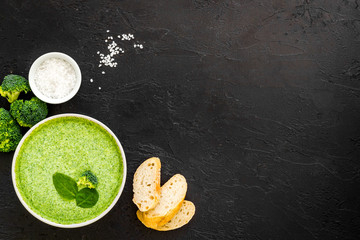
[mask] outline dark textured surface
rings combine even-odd
[[[27,75],[31,64],[41,54],[51,51],[61,51],[70,55],[79,63],[83,74],[82,86],[77,96],[65,104],[49,106],[50,115],[71,112],[89,115],[108,125],[122,141],[128,161],[128,178],[123,194],[114,209],[98,222],[80,229],[62,229],[51,227],[39,221],[29,214],[17,199],[11,181],[11,168],[12,154],[0,154],[0,239],[286,239],[359,239],[360,233],[360,4],[357,0],[303,0],[299,1],[275,0],[209,1],[200,0],[188,1],[114,1],[76,1],[72,0],[32,1],[10,1],[2,0],[0,4],[0,78],[9,73]],[[162,183],[178,172],[186,177],[189,185],[187,198],[195,203],[198,211],[190,223],[181,229],[170,232],[158,232],[145,228],[135,217],[136,206],[132,203],[132,177],[138,165],[149,156],[159,156],[162,161]],[[97,50],[104,51],[107,28],[111,34],[132,33],[145,48],[140,51],[127,43],[123,45],[128,51],[118,59],[118,68],[106,69],[104,76],[98,66]],[[5,99],[0,99],[0,107],[10,107]]]

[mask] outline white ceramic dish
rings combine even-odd
[[[85,115],[68,113],[69,114],[61,114],[50,117],[45,119],[38,123],[29,130],[24,136],[18,145],[15,151],[12,164],[12,180],[15,191],[20,201],[25,208],[35,217],[41,221],[45,223],[56,227],[65,228],[76,228],[85,226],[95,222],[100,219],[108,213],[114,206],[120,197],[124,188],[126,179],[127,168],[126,159],[124,151],[120,142],[113,132],[105,125],[99,121],[95,119]],[[81,223],[71,224],[62,224],[56,223],[42,217],[33,211],[24,200],[17,187],[16,182],[15,163],[21,147],[25,140],[31,133],[35,129],[40,125],[52,119],[64,117],[78,117],[86,119],[91,121],[97,124],[106,130],[110,134],[112,135],[116,142],[120,150],[123,160],[123,176],[121,185],[117,194],[115,198],[108,208],[96,217],[90,220]]]
[[[74,59],[67,55],[63,53],[57,52],[51,52],[43,55],[36,59],[31,66],[28,77],[30,87],[35,96],[42,100],[43,101],[50,104],[58,104],[63,103],[69,100],[75,96],[79,89],[81,85],[82,78],[81,71],[78,65]],[[50,98],[40,92],[36,85],[34,79],[36,71],[41,64],[42,63],[46,60],[51,58],[59,58],[64,60],[67,62],[74,68],[76,76],[76,82],[74,87],[70,93],[64,97],[62,98]]]

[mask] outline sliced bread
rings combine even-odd
[[[133,184],[133,190],[134,194],[133,197],[133,201],[142,212],[147,211],[153,208],[158,204],[160,197],[161,188],[160,187],[160,175],[161,163],[159,158],[153,157],[143,162],[137,169],[134,175]]]
[[[161,188],[161,193],[159,203],[152,209],[146,212],[141,212],[142,216],[143,222],[147,227],[154,228],[158,228],[164,225],[171,220],[174,216],[179,210],[185,197],[187,190],[187,183],[185,177],[180,174],[176,174],[165,183]]]
[[[191,220],[195,213],[195,205],[190,201],[184,200],[181,205],[180,209],[179,210],[169,222],[164,225],[153,229],[160,231],[168,231],[172,230],[177,229],[185,225]],[[142,213],[138,211],[137,215],[139,220],[145,225],[142,215]]]
[[[179,210],[174,216],[171,220],[164,225],[157,228],[156,230],[161,231],[167,231],[176,229],[181,227],[188,223],[191,220],[195,213],[195,205],[190,201],[184,200],[181,205],[180,209]]]

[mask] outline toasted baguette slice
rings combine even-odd
[[[160,227],[159,227],[155,230],[162,231],[167,231],[176,229],[181,227],[185,225],[191,220],[195,213],[195,205],[190,201],[188,201],[184,200],[179,210],[171,220],[164,225]]]
[[[160,197],[161,188],[160,187],[160,175],[161,163],[159,158],[154,157],[148,159],[141,164],[137,169],[134,175],[133,184],[133,190],[134,194],[133,197],[133,201],[142,212],[147,211],[153,208],[158,204]]]
[[[180,174],[176,174],[165,183],[161,188],[161,193],[159,203],[152,209],[146,212],[143,212],[142,215],[145,225],[151,228],[157,228],[165,224],[172,219],[174,215],[178,212],[185,197],[187,190],[187,183],[185,177]]]
[[[168,231],[172,230],[177,229],[185,225],[191,220],[195,213],[195,205],[190,201],[184,200],[181,205],[180,209],[179,210],[169,222],[162,226],[154,229],[160,231]],[[143,214],[139,211],[138,210],[137,215],[139,220],[145,225],[142,215]]]

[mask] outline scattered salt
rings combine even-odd
[[[134,48],[139,47],[137,48],[143,49],[143,45],[141,44],[134,44]]]
[[[134,39],[134,35],[129,33],[130,34],[123,34],[122,33],[121,38],[122,42],[124,40],[131,41],[129,40]],[[118,38],[120,38],[120,35],[118,35]]]
[[[114,68],[112,67],[117,67],[118,63],[116,61],[115,57],[120,54],[124,54],[125,52],[124,48],[119,47],[117,42],[116,41],[116,37],[122,41],[130,41],[135,39],[134,34],[129,33],[127,34],[120,34],[115,37],[115,40],[113,36],[107,36],[107,37],[104,41],[109,44],[107,45],[108,53],[106,54],[102,53],[99,51],[97,51],[98,56],[99,54],[100,59],[98,67],[100,67],[99,68],[104,66]],[[138,48],[142,49],[145,47],[141,44],[134,44],[134,48]],[[105,32],[110,33],[110,29]],[[103,72],[102,70],[102,74],[105,74],[104,70]]]
[[[40,65],[36,71],[35,70],[34,81],[36,86],[41,93],[50,98],[57,99],[62,98],[68,95],[72,91],[75,86],[76,82],[76,74],[74,68],[66,61],[62,59],[58,58],[50,58],[41,63]]]

